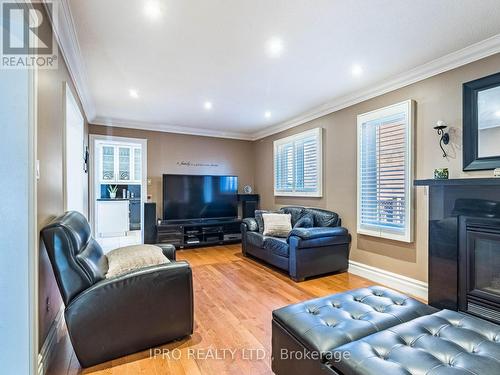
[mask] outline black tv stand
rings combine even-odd
[[[184,220],[170,220],[160,222],[157,226],[157,243],[168,243],[173,245],[177,248],[187,248],[203,246],[209,246],[232,243],[236,243],[241,241],[240,219],[226,218],[228,219],[206,219]]]

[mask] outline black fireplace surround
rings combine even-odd
[[[429,304],[438,308],[460,310],[500,324],[500,179],[490,178],[472,178],[467,179],[433,180],[415,180],[415,186],[429,186]]]

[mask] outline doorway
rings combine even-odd
[[[94,236],[103,249],[105,253],[119,247],[141,244],[144,238],[144,205],[147,195],[147,140],[112,136],[90,135],[90,144],[92,165],[91,172],[91,187],[90,198],[91,224]]]
[[[63,82],[64,102],[64,155],[63,159],[64,165],[64,191],[64,211],[77,211],[87,217],[87,192],[86,185],[87,175],[84,168],[84,149],[85,145],[84,138],[84,118],[80,111],[77,101],[67,83]]]

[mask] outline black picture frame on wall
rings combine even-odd
[[[500,86],[500,73],[491,75],[472,81],[463,84],[463,171],[486,170],[500,168],[500,151],[498,156],[479,157],[478,97],[478,92]]]

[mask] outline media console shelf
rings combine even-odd
[[[164,221],[157,225],[157,243],[168,243],[173,245],[177,248],[188,248],[192,247],[216,245],[231,243],[235,243],[241,241],[240,219],[222,220],[210,220]]]

